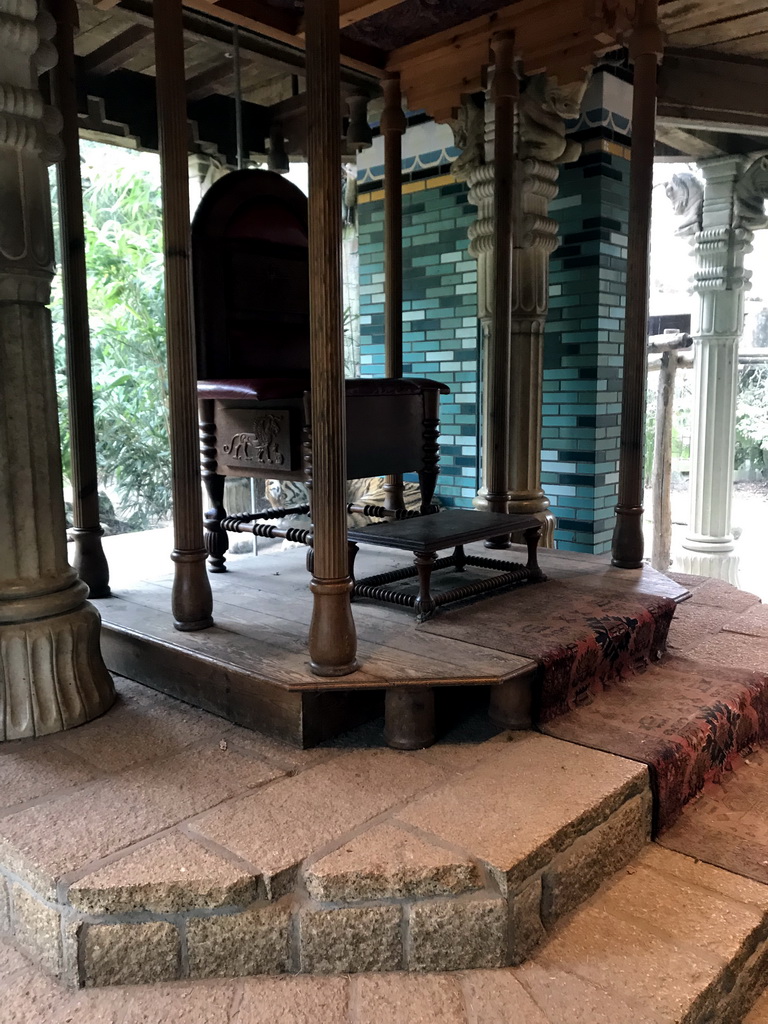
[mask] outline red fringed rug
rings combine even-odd
[[[669,827],[678,817],[684,805],[701,790],[705,783],[716,779],[730,768],[739,751],[768,737],[768,676],[760,673],[705,664],[674,656],[639,673],[628,675],[607,687],[598,699],[547,722],[541,727],[546,734],[648,763],[655,796],[655,831]]]
[[[727,770],[739,750],[768,737],[768,676],[736,668],[725,669],[676,657],[654,664],[663,650],[676,604],[670,599],[635,593],[628,597],[625,593],[554,580],[463,607],[461,615],[441,614],[418,628],[537,660],[542,666],[535,697],[535,722],[546,734],[648,763],[655,795],[655,830],[667,828],[677,819],[683,807],[705,784]]]
[[[534,659],[542,665],[540,684],[537,688],[535,717],[538,722],[547,722],[571,709],[588,703],[610,683],[640,669],[664,651],[669,628],[676,605],[668,598],[642,594],[628,596],[609,589],[603,592],[587,586],[582,589],[573,581],[553,581],[527,587],[464,607],[460,615],[442,614],[417,627],[422,630]]]

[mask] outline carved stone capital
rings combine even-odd
[[[0,67],[0,192],[3,210],[0,220],[0,301],[48,301],[54,261],[48,179],[45,165],[61,157],[61,143],[56,134],[61,128],[61,117],[55,109],[44,104],[37,87],[37,76],[55,64],[55,51],[50,41],[55,33],[55,23],[47,11],[39,11],[35,0],[3,0],[0,4],[0,52],[4,55]]]

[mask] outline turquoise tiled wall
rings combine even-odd
[[[629,175],[629,160],[609,153],[595,151],[561,171],[559,196],[550,205],[551,215],[559,221],[561,244],[552,257],[550,267],[550,309],[545,333],[542,482],[557,518],[556,543],[562,549],[601,553],[610,550],[618,479]]]
[[[550,307],[545,337],[542,482],[557,518],[556,543],[562,549],[599,553],[609,551],[617,492],[626,264],[629,160],[609,153],[593,152],[561,170],[559,194],[549,209],[560,225],[561,245],[552,256],[550,268]],[[476,313],[476,263],[467,253],[467,229],[477,212],[467,201],[465,185],[455,183],[403,195],[404,251],[404,369],[405,375],[434,377],[451,385],[452,393],[441,402],[442,434],[440,496],[446,504],[469,507],[478,487],[477,441],[478,423],[478,323]],[[383,200],[362,203],[358,208],[362,374],[383,376]]]
[[[478,338],[476,261],[468,255],[467,229],[477,210],[468,204],[465,184],[452,183],[403,194],[404,321],[403,350],[405,376],[429,377],[448,384],[452,393],[441,398],[441,468],[437,491],[444,504],[469,507],[478,488],[477,445]],[[359,239],[361,371],[364,376],[384,375],[383,238],[383,199],[361,203],[357,210]]]

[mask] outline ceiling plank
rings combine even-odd
[[[709,130],[761,134],[768,132],[768,97],[764,85],[768,72],[768,62],[721,56],[711,51],[699,51],[694,55],[682,50],[668,51],[659,72],[658,85],[658,123],[679,127],[685,130]]]
[[[727,6],[717,2],[708,4],[703,2],[693,3],[689,0],[675,0],[659,8],[661,22],[665,31],[671,33],[695,29],[723,20],[754,13],[764,8],[764,4],[759,0],[727,0]]]
[[[301,26],[299,18],[294,16],[286,17],[283,13],[257,0],[183,0],[186,7],[239,26],[301,50],[305,47],[304,40],[300,34]],[[383,75],[386,55],[373,47],[342,39],[341,44],[341,64],[346,68],[379,78]]]
[[[145,48],[145,42],[151,34],[150,28],[135,23],[89,53],[82,57],[82,65],[87,73],[107,74],[123,66],[124,62],[137,54],[139,50]]]
[[[688,47],[710,46],[768,32],[768,10],[763,6],[759,12],[736,17],[727,17],[722,20],[689,30],[679,32],[669,31],[670,44]]]
[[[725,155],[724,151],[716,146],[700,138],[691,132],[676,126],[661,124],[657,127],[657,139],[662,142],[688,156],[700,159],[716,157]]]
[[[202,99],[215,91],[213,87],[228,79],[232,79],[234,72],[232,59],[226,59],[215,64],[187,80],[187,98],[191,101]]]
[[[734,40],[719,45],[714,49],[726,53],[768,59],[768,31],[742,39]]]
[[[381,13],[401,4],[404,0],[340,0],[340,28],[345,28],[365,19]]]

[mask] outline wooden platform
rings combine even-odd
[[[434,630],[444,615],[446,621],[462,614],[461,605],[439,613],[428,632],[414,624],[410,610],[356,599],[353,610],[358,631],[361,670],[340,679],[321,679],[310,672],[305,643],[312,608],[303,548],[268,551],[257,556],[237,554],[228,559],[229,573],[213,576],[215,627],[196,633],[181,633],[173,629],[170,612],[171,566],[161,553],[171,551],[168,531],[158,531],[142,542],[138,536],[109,538],[104,542],[112,573],[113,597],[93,602],[102,613],[104,654],[110,669],[241,724],[306,748],[382,712],[384,691],[399,687],[437,687],[438,714],[448,715],[456,687],[495,687],[514,679],[531,683],[538,665],[528,657],[440,634]],[[684,588],[651,569],[635,572],[612,569],[604,559],[542,550],[541,566],[551,579],[580,581],[621,594],[661,594],[681,601],[688,594]],[[409,560],[401,553],[366,548],[357,556],[360,575],[386,572]],[[515,603],[524,598],[524,590],[493,598],[497,616],[504,601],[504,614],[514,615]],[[518,562],[524,548],[494,553]],[[456,576],[446,571],[438,585],[452,587]]]

